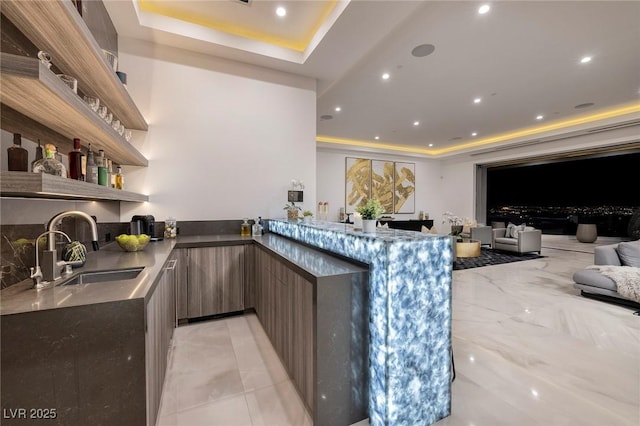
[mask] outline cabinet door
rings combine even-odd
[[[174,249],[171,257],[177,261],[175,268],[176,292],[177,320],[188,319],[188,249]]]
[[[155,425],[158,413],[164,380],[168,362],[168,354],[175,324],[175,282],[174,275],[176,260],[172,259],[168,261],[166,266],[160,275],[156,288],[147,303],[145,315],[146,327],[145,345],[147,396],[147,425]]]
[[[252,243],[245,246],[245,266],[244,289],[244,309],[255,308],[256,294],[256,280],[255,255],[256,250]]]
[[[244,245],[233,246],[198,248],[189,249],[188,257],[189,261],[188,272],[188,317],[192,318],[239,311],[244,309]]]
[[[315,336],[314,327],[313,284],[300,275],[295,273],[291,290],[291,347],[292,352],[290,368],[292,380],[303,398],[308,408],[313,412],[314,408],[314,363],[313,356]]]

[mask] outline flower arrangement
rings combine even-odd
[[[303,212],[303,216],[305,217],[309,217],[314,215],[313,214],[310,210],[306,210]]]
[[[448,211],[447,211],[442,214],[446,218],[443,222],[444,224],[447,220],[448,221],[450,225],[455,226],[463,225],[463,219],[459,217]]]
[[[363,205],[359,206],[354,210],[361,214],[363,220],[376,220],[384,211],[384,209],[379,201],[375,198],[371,198]]]
[[[287,210],[287,219],[290,220],[298,219],[299,213],[302,210],[301,207],[294,205],[296,204],[292,201],[284,205],[286,206],[282,209]]]

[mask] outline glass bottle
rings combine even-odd
[[[55,157],[56,151],[56,147],[51,144],[45,144],[45,156],[42,160],[38,160],[34,163],[33,172],[38,173],[42,173],[54,175],[59,176],[66,178],[67,176],[67,172],[66,168],[62,162],[58,161]]]
[[[108,186],[108,176],[107,165],[106,160],[104,154],[104,150],[100,149],[97,161],[96,160],[98,172],[98,184],[102,186]]]
[[[34,161],[31,164],[31,170],[33,173],[34,169],[34,166],[38,160],[42,160],[43,158],[43,148],[39,139],[38,140],[38,145],[36,148],[36,152]]]
[[[113,168],[113,164],[111,159],[107,159],[107,186],[111,188],[115,188],[115,174]]]
[[[248,220],[249,219],[245,218],[242,220],[244,221],[241,225],[241,230],[240,235],[243,236],[251,236],[251,226],[248,222]]]
[[[88,149],[86,161],[86,182],[97,184],[98,182],[98,169],[96,164],[96,160],[93,153],[90,142],[88,145]]]
[[[121,167],[119,165],[117,168],[117,172],[115,175],[115,189],[123,190],[124,188],[124,180]]]
[[[68,153],[69,171],[69,178],[76,180],[84,180],[84,177],[82,173],[82,157],[83,155],[80,149],[80,138],[73,138],[74,149]]]
[[[7,154],[8,162],[8,171],[20,171],[27,172],[29,167],[28,160],[28,151],[22,147],[21,142],[21,134],[17,133],[13,135],[13,145],[7,149],[8,155]]]

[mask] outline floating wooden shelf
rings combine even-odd
[[[25,172],[0,172],[0,195],[5,196],[32,198],[82,200],[106,200],[140,202],[149,201],[149,196],[122,190],[118,190],[89,183],[46,174]]]
[[[148,130],[148,125],[129,94],[105,58],[101,49],[85,23],[70,0],[40,1],[2,0],[2,13],[39,49],[51,53],[53,62],[63,73],[76,77],[83,93],[98,97],[123,124],[127,129]]]
[[[148,160],[108,124],[65,84],[39,60],[23,56],[1,53],[0,58],[0,94],[2,103],[62,135],[71,139],[80,138],[84,146],[91,142],[93,151],[104,149],[106,156],[118,164],[127,165],[148,166]]]

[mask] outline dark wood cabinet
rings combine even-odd
[[[313,411],[314,402],[313,346],[314,338],[313,315],[313,284],[290,268],[285,262],[263,249],[255,246],[255,308],[258,316],[277,353],[308,408]]]
[[[178,321],[188,319],[188,249],[177,248],[172,251],[171,259],[172,258],[177,260],[175,271],[176,287],[176,316]]]
[[[195,318],[244,310],[244,287],[245,265],[244,245],[229,246],[196,248],[188,249],[187,295],[188,301],[187,309],[189,318]]]
[[[155,290],[147,302],[145,316],[145,350],[146,372],[147,414],[147,425],[151,426],[156,424],[161,398],[164,380],[168,363],[168,355],[176,322],[176,284],[175,273],[178,260],[170,257],[159,276]]]

